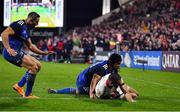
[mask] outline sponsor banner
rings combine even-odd
[[[170,51],[163,51],[165,52],[159,51],[135,51],[125,52],[121,51],[120,54],[122,58],[122,62],[121,65],[122,67],[139,68],[143,68],[143,64],[136,61],[139,60],[143,60],[148,62],[144,64],[144,68],[146,69],[159,70],[169,71],[176,72],[180,72],[180,52]],[[107,60],[108,60],[109,56],[113,53],[111,52],[96,52],[96,53],[93,64],[94,63],[102,61]]]
[[[94,57],[93,63],[99,62],[103,61],[108,60],[108,59],[111,54],[111,52],[109,52],[97,51],[95,54],[95,59]]]
[[[30,31],[30,36],[33,37],[53,37],[54,36],[54,32],[48,31]]]
[[[162,55],[162,70],[167,71],[180,72],[180,52],[170,51],[164,51]]]
[[[61,33],[59,30],[59,28],[45,28],[47,29],[41,28],[35,28],[37,29],[30,30],[29,34],[31,38],[32,37],[54,37],[54,36],[59,34],[57,33]]]
[[[144,64],[144,68],[147,69],[157,70],[161,70],[161,64],[162,56],[162,52],[160,51],[131,51],[129,52],[121,52],[120,54],[122,55],[123,59],[122,66],[124,66],[134,68],[143,68],[143,64],[142,63],[138,63],[137,60],[143,60],[148,62]]]
[[[157,70],[161,70],[161,64],[162,56],[162,52],[160,51],[132,51],[132,56],[131,56],[133,61],[132,62],[132,67],[135,68],[143,68],[143,64],[142,63],[138,63],[137,60],[143,60],[147,61],[147,64],[144,64],[144,68],[147,69]]]
[[[95,63],[103,61],[108,60],[111,54],[115,52],[111,52],[105,51],[107,52],[103,51],[105,52],[101,51],[97,51],[95,54],[95,59],[94,57],[93,63]],[[124,65],[124,60],[123,60],[125,56],[126,53],[124,52],[119,52],[122,58],[121,66],[124,67],[126,67],[125,63]],[[121,53],[122,53],[122,54],[121,55]],[[127,61],[126,60],[126,62],[127,62]]]
[[[131,63],[132,61],[131,54],[133,53],[129,52],[122,52],[124,51],[120,52],[120,54],[122,58],[121,66],[124,67],[131,67]]]

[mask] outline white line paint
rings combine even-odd
[[[158,85],[164,87],[169,88],[173,89],[171,88],[176,89],[180,90],[180,87],[172,86],[167,85],[157,82],[144,80],[142,79],[133,78],[129,77],[126,77],[126,79],[134,80],[139,81],[150,84]]]
[[[126,76],[125,78],[127,79],[139,81],[146,83],[160,86],[172,89],[172,88],[175,89],[180,90],[180,87],[166,85],[158,82],[144,80],[142,79],[133,78]],[[73,97],[71,98],[65,98],[51,97],[46,98],[48,97],[41,97],[40,99],[48,100],[55,99],[70,100],[79,100],[79,99],[78,97],[77,99]],[[21,97],[0,97],[0,99],[24,99]],[[80,99],[82,99],[86,100],[87,99],[88,101],[88,98],[86,98],[80,97]]]

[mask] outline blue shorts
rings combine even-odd
[[[77,79],[76,82],[76,84],[79,94],[89,94],[89,88],[90,90],[89,86],[90,87],[87,83],[87,81],[86,83],[83,79],[82,81],[82,77],[80,77],[79,78],[80,74]],[[82,73],[81,72],[81,74],[82,74]]]
[[[17,54],[16,56],[12,56],[8,53],[6,49],[4,47],[3,52],[2,54],[5,59],[9,62],[19,67],[21,67],[23,56],[24,58],[25,53],[22,51],[18,51],[14,50],[18,53]]]

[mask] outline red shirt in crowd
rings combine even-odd
[[[57,47],[59,50],[63,50],[64,46],[64,43],[62,41],[58,41],[57,43]]]

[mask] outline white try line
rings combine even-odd
[[[125,78],[129,79],[139,81],[150,84],[152,84],[164,87],[169,88],[173,89],[171,88],[180,90],[180,87],[175,86],[171,86],[160,83],[159,82],[149,81],[141,79],[134,78],[128,77]]]

